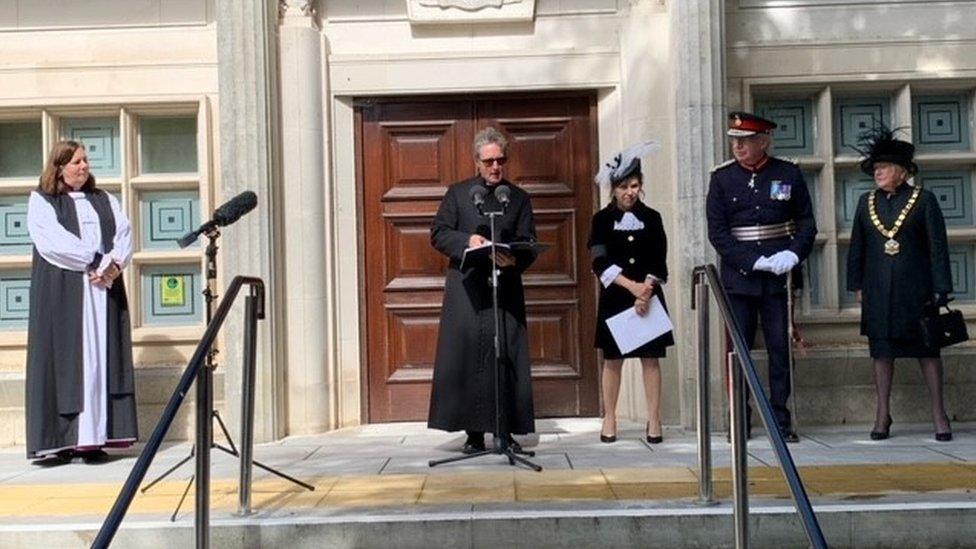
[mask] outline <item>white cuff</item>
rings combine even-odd
[[[659,286],[663,286],[668,282],[665,280],[660,278],[655,275],[651,274],[647,274],[645,278],[646,280],[650,280]]]
[[[600,280],[605,289],[612,285],[614,281],[622,272],[622,268],[614,264],[607,268],[600,276]]]
[[[102,255],[102,259],[99,265],[95,270],[95,271],[98,276],[102,276],[107,268],[114,260],[112,256],[108,254]]]

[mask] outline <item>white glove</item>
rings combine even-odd
[[[773,272],[778,275],[781,275],[786,273],[793,269],[799,262],[798,256],[793,252],[789,250],[784,250],[772,256],[769,261]]]
[[[771,258],[767,258],[766,256],[762,256],[757,259],[752,268],[754,272],[755,271],[764,271],[773,272],[773,266],[772,268]]]

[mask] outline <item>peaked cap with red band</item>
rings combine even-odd
[[[726,134],[731,137],[743,137],[750,136],[761,133],[768,133],[777,127],[777,123],[747,112],[738,111],[730,113],[729,118],[729,128]]]

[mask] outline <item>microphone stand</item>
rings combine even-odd
[[[205,363],[197,378],[197,399],[206,399],[207,409],[211,410],[211,419],[197,419],[198,439],[207,440],[207,444],[200,445],[194,444],[188,455],[143,487],[139,493],[146,492],[195,456],[198,451],[209,460],[210,449],[215,448],[239,459],[241,456],[227,428],[218,411],[213,406],[213,373],[217,366],[214,357],[218,351],[212,347],[206,355]],[[206,286],[202,292],[205,299],[205,310],[207,325],[212,321],[213,305],[217,298],[216,290],[217,264],[216,260],[218,248],[217,243],[220,233],[216,224],[211,223],[201,227],[199,231],[207,235],[208,241],[205,253],[207,259],[206,268]],[[256,460],[251,460],[255,466],[309,490],[314,492],[314,486],[290,476]],[[174,523],[185,499],[196,478],[209,475],[209,471],[198,470],[190,479],[170,519]],[[231,448],[214,441],[212,423],[215,419]],[[183,238],[189,238],[191,233]]]
[[[470,454],[428,461],[429,467],[476,458],[487,455],[502,455],[508,458],[509,465],[514,465],[518,462],[529,467],[537,472],[542,472],[542,467],[520,456],[534,457],[535,453],[531,451],[515,450],[509,442],[510,434],[506,425],[506,432],[502,433],[501,416],[501,399],[500,378],[502,371],[500,341],[500,319],[498,295],[498,269],[495,223],[496,217],[503,215],[507,202],[501,210],[480,213],[489,218],[491,241],[491,270],[492,304],[494,320],[494,385],[495,407],[495,425],[492,448]],[[479,203],[479,212],[481,207]]]

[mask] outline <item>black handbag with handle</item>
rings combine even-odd
[[[947,312],[940,314],[938,308],[933,308],[931,312],[924,315],[920,321],[923,340],[926,346],[930,348],[941,348],[969,340],[969,337],[962,311],[950,309],[947,304],[943,304]]]

